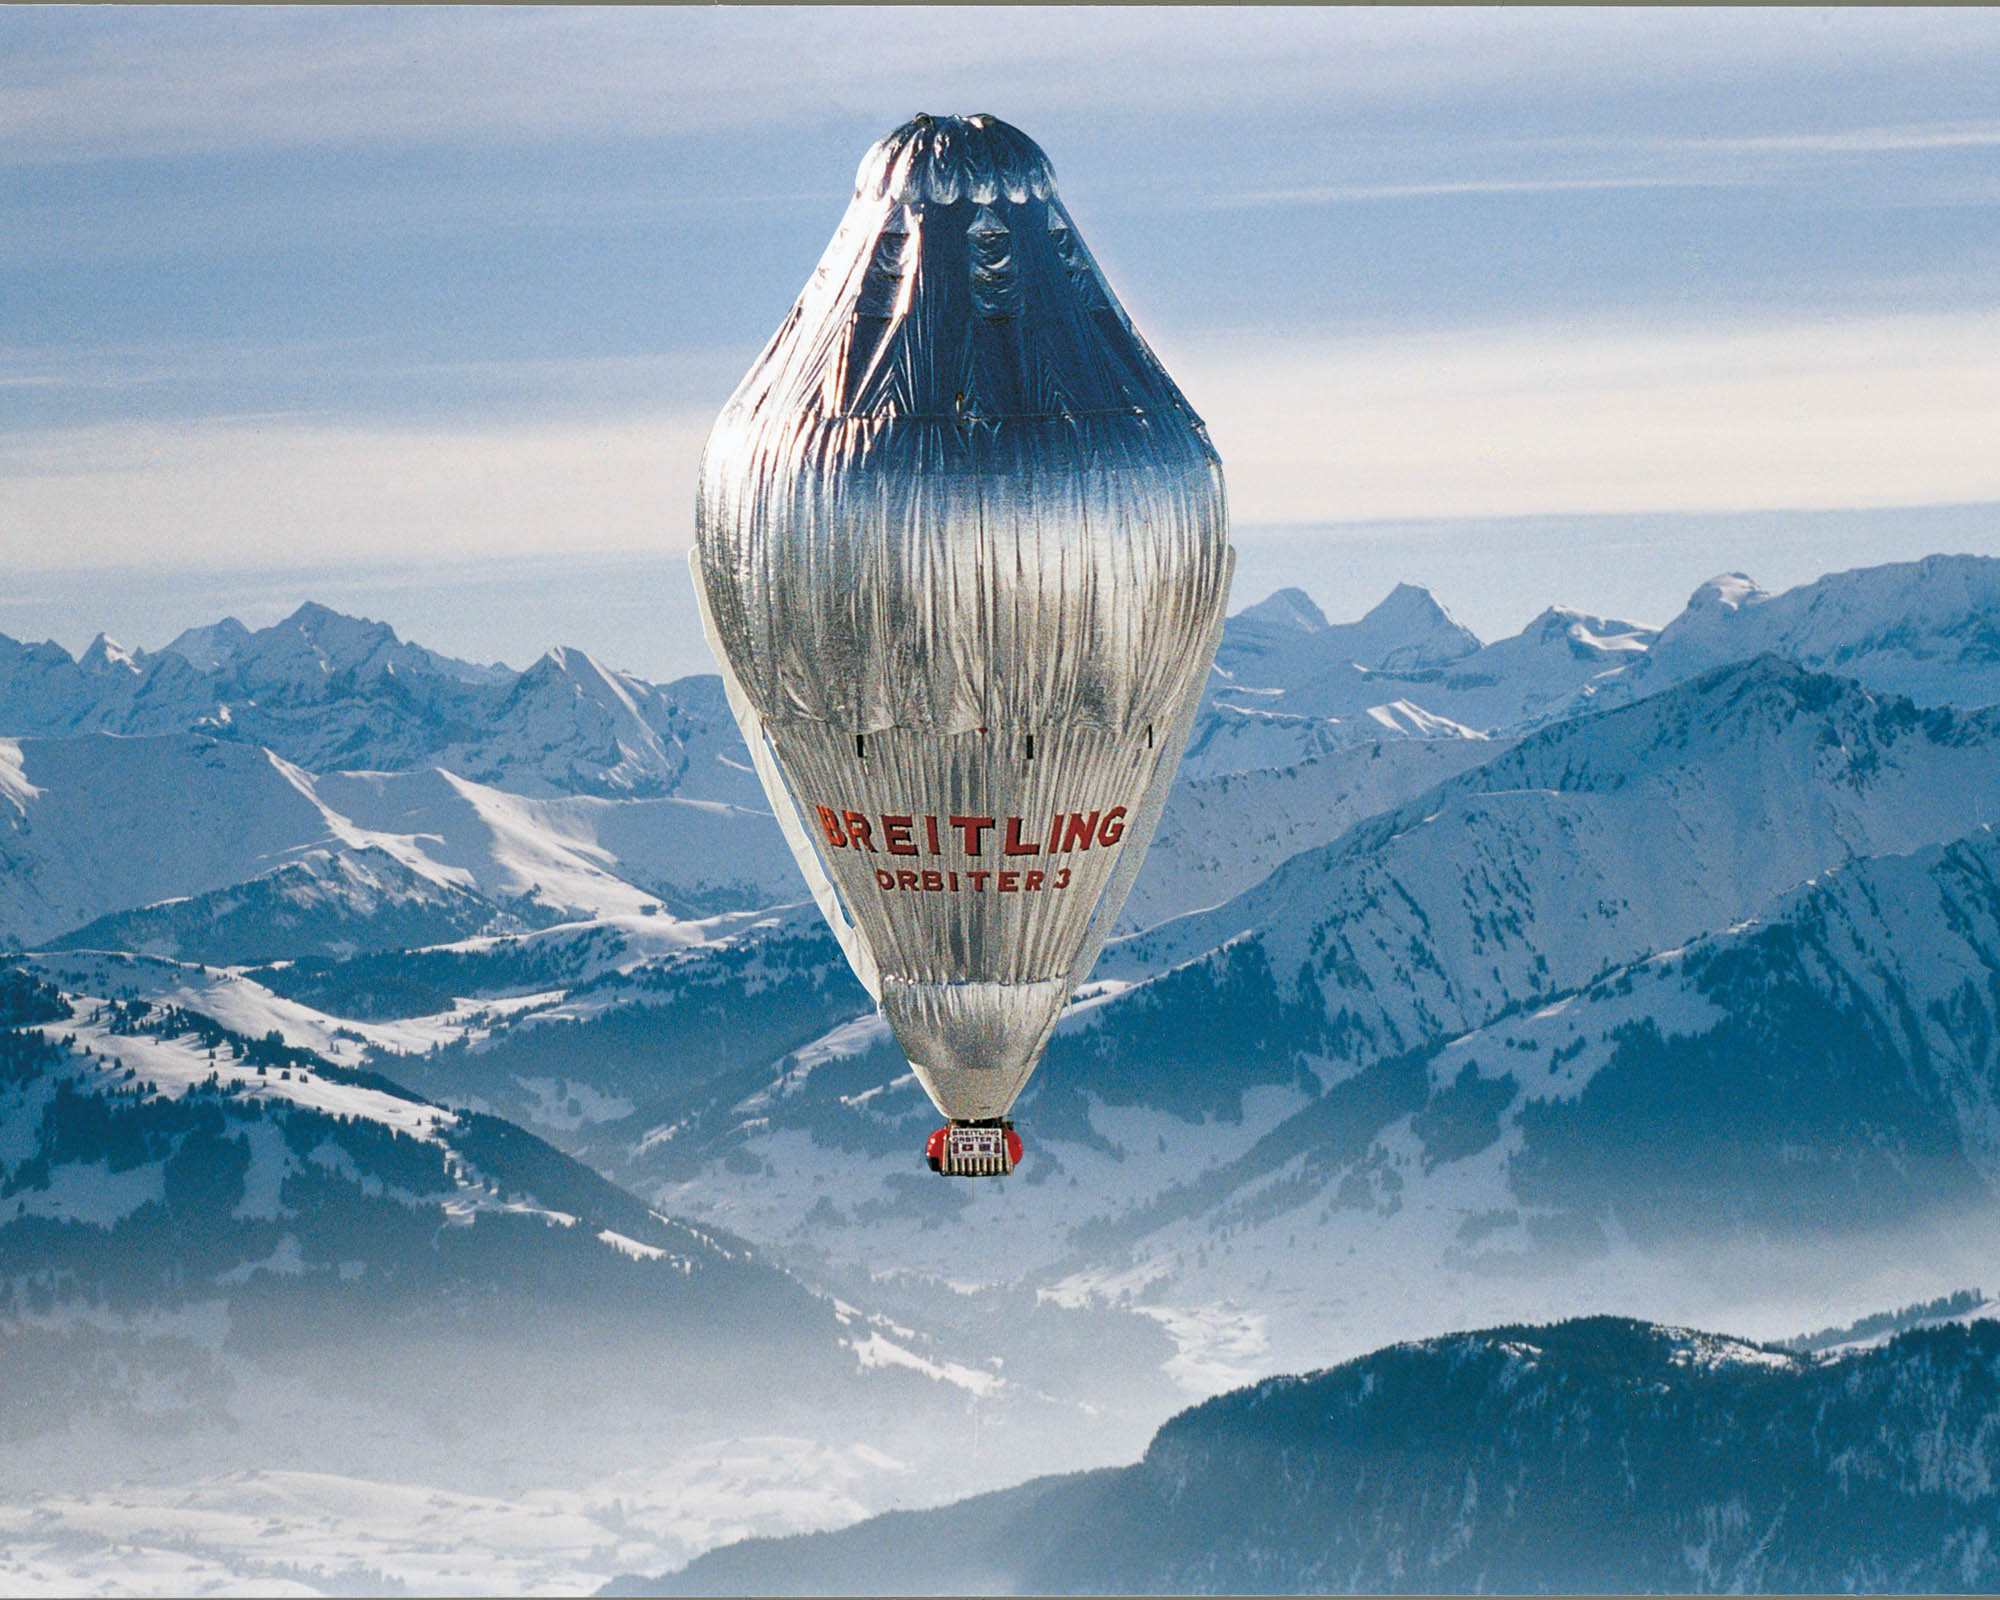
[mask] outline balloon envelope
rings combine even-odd
[[[917,118],[880,141],[862,161],[854,200],[807,287],[721,414],[704,453],[697,509],[696,588],[733,705],[803,874],[926,1089],[947,1117],[973,1121],[1005,1115],[1119,911],[1158,817],[1216,649],[1232,567],[1221,466],[1201,423],[1121,310],[1057,197],[1050,164],[1034,142],[996,118]]]

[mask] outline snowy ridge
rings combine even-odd
[[[1449,777],[1495,758],[1506,746],[1476,737],[1425,737],[1352,744],[1297,763],[1182,781],[1173,791],[1120,923],[1123,932],[1146,928],[1187,912],[1218,905],[1256,884],[1277,863],[1336,838],[1362,820],[1400,806]]]
[[[220,1026],[202,1013],[78,993],[63,995],[71,1014],[33,1030],[61,1053],[50,1069],[11,1085],[0,1110],[0,1157],[12,1225],[37,1217],[111,1230],[149,1204],[166,1203],[172,1175],[169,1151],[136,1165],[64,1132],[47,1110],[64,1097],[124,1106],[127,1120],[174,1125],[174,1106],[227,1108],[221,1122],[241,1127],[244,1151],[231,1220],[282,1222],[295,1212],[282,1201],[289,1179],[318,1162],[407,1205],[434,1204],[450,1226],[470,1226],[485,1212],[531,1217],[568,1229],[578,1217],[516,1190],[459,1149],[462,1115],[293,1047],[269,1045]],[[359,1124],[427,1148],[429,1159],[402,1159],[414,1188],[370,1173],[366,1157],[341,1142],[341,1129]],[[240,1283],[260,1270],[295,1275],[307,1269],[297,1235],[284,1231],[268,1256],[245,1261],[222,1278]],[[320,1139],[287,1137],[299,1127],[326,1130]],[[676,1260],[684,1271],[693,1265],[683,1238]],[[317,1116],[303,1125],[287,1116],[299,1111]]]
[[[1568,704],[1587,683],[1644,655],[1656,635],[1651,629],[1553,606],[1516,636],[1485,645],[1448,618],[1425,591],[1404,585],[1360,623],[1344,628],[1287,626],[1255,608],[1230,620],[1195,742],[1196,774],[1221,772],[1210,749],[1233,718],[1286,718],[1298,740],[1315,724],[1321,749],[1357,720],[1415,737],[1463,736],[1466,731],[1506,733]]]
[[[776,903],[796,892],[768,812],[669,796],[621,803],[582,795],[533,800],[443,772],[315,774],[251,746],[190,735],[132,738],[95,735],[68,739],[23,739],[0,746],[0,941],[39,944],[110,915],[240,887],[296,864],[338,856],[349,864],[387,857],[453,907],[451,924],[409,942],[430,943],[476,931],[468,896],[487,905],[484,923],[499,928],[574,916],[701,915],[731,907]],[[181,913],[131,923],[135,945],[177,937],[166,929]],[[370,940],[335,930],[326,943],[369,947]],[[264,884],[275,908],[284,886]],[[262,956],[300,953],[272,946]]]
[[[1305,677],[1326,666],[1346,663],[1373,670],[1390,671],[1441,666],[1477,652],[1481,641],[1448,614],[1424,588],[1401,583],[1358,622],[1332,625],[1304,590],[1286,588],[1230,617],[1217,658],[1217,675],[1231,683],[1281,684]]]
[[[24,645],[0,636],[0,733],[52,737],[94,732],[149,736],[194,732],[261,745],[314,772],[357,769],[401,772],[437,764],[486,784],[534,795],[683,796],[757,806],[762,801],[715,679],[700,677],[662,688],[604,667],[581,650],[556,648],[525,672],[459,662],[399,639],[390,627],[308,604],[280,623],[252,632],[232,620],[185,633],[160,652],[126,651],[100,639],[79,659],[52,644]]]
[[[1231,618],[1188,770],[1200,776],[1302,759],[1354,739],[1353,725],[1377,707],[1407,704],[1399,729],[1421,737],[1454,736],[1458,727],[1490,733],[1515,732],[1597,706],[1626,704],[1726,664],[1769,653],[1928,705],[1986,706],[2000,702],[2000,563],[1986,557],[1936,555],[1923,560],[1833,574],[1773,597],[1740,572],[1722,575],[1699,587],[1679,616],[1660,630],[1553,605],[1514,637],[1482,645],[1467,632],[1452,646],[1440,628],[1457,629],[1424,591],[1403,585],[1359,623],[1334,627],[1301,591],[1288,590]],[[1262,761],[1244,720],[1262,718]]]
[[[1454,738],[1456,729],[1503,733],[1571,712],[1583,699],[1622,703],[1720,665],[1770,652],[1929,704],[1987,705],[2000,699],[2000,650],[1991,620],[2000,601],[2000,561],[1936,555],[1916,562],[1832,575],[1773,598],[1740,574],[1711,580],[1664,631],[1553,606],[1516,636],[1484,645],[1419,588],[1401,584],[1357,622],[1331,624],[1303,591],[1285,590],[1229,619],[1188,770],[1194,776],[1284,764],[1385,732],[1378,710],[1391,710],[1392,732]],[[758,792],[713,677],[653,686],[569,648],[555,648],[524,672],[459,662],[398,639],[389,627],[308,604],[282,622],[254,632],[231,619],[185,633],[156,654],[97,641],[82,656],[0,637],[0,734],[54,736],[96,731],[152,735],[198,730],[266,745],[308,770],[405,770],[435,763],[483,784],[530,794],[681,795],[757,806]]]
[[[1720,576],[1698,589],[1681,615],[1661,631],[1652,649],[1622,673],[1606,679],[1590,691],[1599,700],[1625,700],[1657,692],[1670,684],[1731,661],[1767,652],[1866,682],[1871,688],[1907,696],[1920,705],[1982,706],[2000,703],[2000,559],[1935,554],[1922,560],[1832,574],[1778,595],[1769,595],[1742,573]]]
[[[400,949],[439,942],[520,918],[465,890],[417,873],[388,851],[367,847],[357,850],[310,850],[246,883],[103,916],[48,944],[53,948],[116,950],[226,964],[335,952]]]
[[[1607,716],[1557,725],[1330,844],[1295,856],[1259,885],[1219,908],[1173,921],[1106,948],[1102,974],[1134,978],[1203,957],[1250,933],[1272,980],[1288,987],[1303,967],[1324,990],[1328,1036],[1319,1048],[1336,1060],[1365,1060],[1471,1027],[1502,1008],[1577,984],[1610,962],[1628,960],[1734,921],[1829,863],[1955,837],[1974,827],[2000,773],[2000,722],[1985,713],[1928,713],[1771,659],[1725,670]]]

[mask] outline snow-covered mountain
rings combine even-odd
[[[1287,589],[1231,619],[1185,770],[1195,777],[1290,763],[1373,736],[1458,737],[1467,730],[1502,735],[1591,708],[1629,703],[1723,665],[1769,653],[1931,706],[2000,704],[2000,559],[1938,555],[1923,560],[1832,574],[1773,597],[1742,574],[1724,574],[1701,586],[1674,620],[1660,630],[1552,606],[1514,637],[1482,645],[1421,590],[1404,584],[1358,623],[1331,626],[1304,592]]]
[[[2000,715],[1918,710],[1906,702],[1767,658],[1722,670],[1616,712],[1552,726],[1332,843],[1295,856],[1243,896],[1108,946],[1098,974],[1127,981],[1198,960],[1239,972],[1259,968],[1273,1004],[1300,1002],[1323,1019],[1315,1051],[1334,1064],[1389,1055],[1474,1025],[1500,1010],[1576,985],[1602,969],[1749,916],[1769,897],[1848,857],[1896,852],[1959,836],[1980,823],[2000,777]]]
[[[1331,624],[1303,590],[1286,589],[1231,617],[1185,771],[1193,778],[1290,764],[1329,751],[1391,738],[1511,732],[1572,710],[1581,700],[1621,704],[1729,662],[1770,652],[1932,705],[2000,702],[2000,560],[1935,555],[1922,561],[1835,574],[1774,598],[1738,574],[1711,580],[1664,631],[1553,606],[1515,636],[1484,645],[1420,588],[1401,584],[1357,622]],[[580,650],[556,648],[524,672],[457,661],[399,639],[390,627],[307,604],[285,620],[254,632],[232,619],[184,633],[158,652],[124,649],[101,637],[82,656],[0,637],[0,735],[56,736],[93,730],[139,735],[197,730],[267,746],[308,770],[404,770],[435,763],[480,782],[530,794],[675,795],[757,805],[759,795],[713,677],[657,686],[605,667]]]
[[[1492,760],[1507,746],[1475,737],[1386,739],[1336,748],[1297,763],[1182,781],[1173,791],[1120,923],[1125,932],[1147,928],[1186,912],[1218,905],[1257,883],[1277,863],[1336,838],[1362,820],[1395,809],[1453,775]]]
[[[266,747],[307,770],[410,771],[437,764],[479,782],[531,795],[669,796],[758,805],[762,799],[715,679],[701,676],[662,688],[605,667],[580,650],[554,649],[525,672],[460,662],[399,639],[390,627],[308,603],[283,621],[253,632],[233,620],[184,633],[158,653],[122,650],[100,637],[80,659],[50,644],[27,646],[0,637],[0,734],[53,737],[96,731],[138,736],[191,732]]]
[[[1429,1059],[1430,1101],[1478,1108],[1450,1129],[1449,1160],[1507,1140],[1507,1181],[1525,1208],[1573,1218],[1582,1229],[1608,1227],[1652,1249],[1673,1249],[1724,1226],[1827,1237],[1928,1211],[1983,1210],[2000,1194],[2000,839],[1989,826],[1953,844],[1855,863],[1819,876],[1751,920],[1618,970],[1545,1008],[1500,1021],[1456,1039]],[[1521,1249],[1522,1239],[1494,1236],[1494,1248]]]
[[[1988,648],[2000,563],[1940,558],[1827,579],[1780,597],[1718,581],[1662,633],[1553,609],[1516,637],[1482,645],[1414,588],[1339,626],[1293,591],[1232,618],[1191,751],[1121,929],[1017,1110],[1028,1159],[1006,1184],[953,1185],[923,1171],[919,1151],[936,1117],[798,885],[712,678],[654,687],[560,649],[522,673],[459,664],[317,607],[257,632],[225,621],[151,653],[1,645],[0,745],[0,932],[76,1014],[13,1027],[20,1082],[0,1090],[0,1234],[31,1256],[89,1238],[38,1207],[73,1194],[138,1196],[120,1219],[233,1168],[178,1161],[196,1123],[251,1150],[243,1198],[182,1226],[175,1249],[274,1223],[256,1188],[352,1179],[369,1205],[405,1204],[389,1168],[328,1138],[293,1150],[283,1095],[362,1088],[435,1119],[428,1143],[474,1176],[411,1203],[476,1213],[501,1279],[578,1210],[519,1175],[524,1219],[449,1129],[508,1127],[507,1150],[563,1155],[715,1240],[745,1239],[835,1306],[835,1365],[894,1368],[944,1408],[910,1410],[911,1461],[1036,1461],[1018,1419],[1098,1405],[1092,1447],[1129,1438],[1144,1407],[1454,1329],[1612,1309],[1775,1338],[1993,1277],[2000,1164],[2000,847],[2000,721]],[[193,1417],[233,1372],[231,1346],[116,1344],[79,1366],[69,1318],[62,1393],[91,1392],[80,1372],[193,1373],[172,1404]],[[374,1249],[332,1235],[405,1220],[342,1200],[305,1277],[380,1312]],[[189,1086],[141,1098],[107,1065],[134,1050],[168,1052]],[[219,1291],[236,1311],[294,1291],[293,1275],[259,1267]],[[311,1052],[304,1075],[232,1086],[254,1052]],[[0,1299],[1,1367],[28,1372],[28,1348]],[[81,1063],[17,1042],[83,1031]],[[620,1332],[619,1361],[660,1372],[660,1350]],[[900,1495],[886,1466],[849,1515]],[[578,1355],[559,1382],[603,1386]],[[595,1425],[636,1430],[608,1396]],[[555,1312],[536,1336],[567,1350]]]
[[[2000,561],[1990,557],[1935,555],[1923,559],[1832,574],[1780,594],[1770,595],[1741,573],[1726,574],[1703,585],[1642,659],[1594,687],[1596,698],[1635,699],[1721,664],[1767,652],[1864,682],[1872,688],[1905,696],[1922,705],[1982,706],[2000,703]]]
[[[1180,1323],[1189,1382],[1275,1358],[1327,1359],[1363,1328],[1422,1330],[1435,1296],[1531,1316],[1587,1307],[1593,1295],[1653,1295],[1652,1312],[1739,1311],[1756,1292],[1796,1296],[1835,1281],[1883,1297],[1923,1286],[1847,1280],[1874,1257],[1745,1284],[1709,1245],[1769,1235],[1785,1250],[1843,1229],[1921,1227],[1990,1214],[1993,1180],[1965,1151],[1984,1147],[1995,1065],[1896,1036],[1842,1014],[1854,995],[1801,1001],[1810,973],[1784,974],[1734,1004],[1742,1046],[1704,1045],[1720,1076],[1566,1133],[1568,1078],[1525,1063],[1591,1061],[1598,1044],[1509,1042],[1480,1052],[1470,1077],[1453,1041],[1574,1004],[1592,1041],[1653,1015],[1670,1034],[1703,1009],[1656,988],[1602,1017],[1575,993],[1627,993],[1649,959],[1766,914],[1802,881],[1831,872],[1919,927],[1970,930],[1954,958],[1885,923],[1856,949],[1910,949],[1908,989],[1873,995],[1878,1016],[1944,1014],[1981,1039],[1981,941],[2000,949],[2000,922],[1969,896],[1919,892],[1891,856],[1972,832],[2000,775],[2000,725],[1990,713],[1930,712],[1771,659],[1729,669],[1615,713],[1547,729],[1411,803],[1293,859],[1245,895],[1114,945],[1097,991],[1063,1024],[1018,1111],[1030,1159],[1006,1191],[964,1198],[908,1169],[933,1117],[879,1021],[839,983],[832,949],[801,943],[766,1011],[746,1011],[743,1057],[702,1066],[696,1093],[673,1104],[643,1091],[647,1061],[679,1061],[727,984],[718,952],[691,949],[670,984],[598,991],[607,1008],[568,1020],[570,1051],[497,1042],[472,1047],[440,1094],[471,1093],[480,1063],[588,1092],[595,1061],[621,1058],[620,1103],[553,1133],[642,1191],[783,1249],[961,1276],[986,1259],[1083,1297],[1145,1292]],[[1751,1147],[1771,1159],[1760,1168],[1736,1154],[1729,1072],[1788,1038],[1798,1078],[1784,1079]],[[1675,1190],[1664,1162],[1615,1143],[1649,1105],[1679,1132],[1649,1135],[1693,1187]],[[1607,1220],[1590,1175],[1609,1168],[1656,1184]],[[1516,1117],[1558,1152],[1532,1198],[1520,1165]],[[1256,1306],[1256,1332],[1233,1357],[1216,1353],[1236,1337],[1195,1307]],[[1702,1262],[1654,1259],[1675,1237],[1706,1240]],[[1858,1073],[1834,1116],[1810,1089]],[[1402,1262],[1396,1273],[1336,1271],[1354,1256]],[[381,1057],[390,1073],[434,1069]],[[1704,1228],[1693,1196],[1712,1187]]]
[[[1285,588],[1231,616],[1217,658],[1217,675],[1232,684],[1285,686],[1309,679],[1331,666],[1353,665],[1379,672],[1439,667],[1475,653],[1482,646],[1477,636],[1449,615],[1424,588],[1401,583],[1358,622],[1331,625],[1309,595],[1297,588]]]
[[[457,660],[400,640],[389,625],[340,613],[310,601],[279,624],[253,632],[231,617],[212,627],[187,630],[166,645],[161,653],[178,655],[202,671],[224,670],[245,689],[282,692],[345,676],[361,685],[397,677],[407,680],[445,679],[470,684],[502,683],[513,675],[500,664],[481,666]],[[126,652],[136,665],[143,652]]]
[[[1463,737],[1470,733],[1503,733],[1536,722],[1566,706],[1594,679],[1645,655],[1654,631],[1553,606],[1517,635],[1485,646],[1449,619],[1425,591],[1404,585],[1359,623],[1315,630],[1282,624],[1310,602],[1295,591],[1281,591],[1282,610],[1252,609],[1230,620],[1229,629],[1243,628],[1240,646],[1228,632],[1190,750],[1190,773],[1201,777],[1240,769],[1233,761],[1274,766],[1369,737]],[[1387,646],[1398,635],[1412,640],[1407,649]]]
[[[969,1330],[906,1294],[845,1300],[809,1288],[739,1239],[659,1213],[516,1125],[480,1111],[446,1108],[354,1065],[362,1038],[226,975],[125,955],[77,954],[0,968],[0,1440],[0,1566],[15,1587],[84,1571],[139,1589],[204,1566],[203,1582],[269,1587],[278,1536],[305,1592],[404,1585],[458,1593],[511,1579],[586,1588],[644,1558],[676,1562],[733,1533],[844,1521],[918,1491],[931,1499],[1025,1476],[1061,1437],[1074,1449],[1078,1400],[1088,1400],[1098,1462],[1133,1450],[1164,1400],[1159,1333],[1140,1318],[1031,1305]],[[1110,1352],[1129,1363],[1128,1379],[1078,1392],[1076,1349]],[[956,1447],[965,1405],[986,1400],[999,1410],[976,1457]],[[483,1518],[525,1523],[512,1535],[469,1533]],[[110,1547],[100,1536],[106,1514],[125,1525]]]
[[[1739,1339],[1609,1316],[1538,1327],[1497,1327],[1383,1349],[1328,1371],[1271,1380],[1212,1399],[1168,1421],[1135,1466],[1040,1480],[929,1512],[886,1515],[837,1532],[733,1545],[663,1578],[621,1580],[609,1594],[1640,1592],[1992,1592],[2000,1576],[1990,1530],[2000,1506],[1989,1443],[2000,1422],[2000,1322],[1908,1332],[1877,1348],[1819,1362]]]
[[[730,1340],[755,1340],[834,1373],[847,1361],[835,1312],[736,1241],[665,1218],[510,1123],[429,1103],[397,1085],[305,1049],[234,1029],[202,1011],[107,993],[131,964],[100,960],[96,994],[61,988],[15,967],[0,974],[0,1274],[16,1312],[23,1283],[43,1318],[97,1308],[125,1315],[212,1300],[226,1303],[239,1345],[282,1336],[299,1319],[317,1323],[323,1359],[378,1318],[450,1318],[453,1303],[468,1298],[530,1328],[560,1304],[570,1316],[616,1318],[643,1305],[691,1364],[718,1364]],[[79,1397],[53,1394],[41,1400],[58,1411]]]
[[[437,763],[478,782],[541,797],[578,794],[612,797],[671,795],[763,808],[765,802],[716,677],[687,678],[665,689],[607,668],[582,651],[557,647],[520,674],[486,722],[490,732],[476,733],[436,754]]]
[[[598,915],[701,915],[735,906],[770,904],[794,896],[793,872],[769,812],[675,797],[620,801],[583,796],[536,799],[481,785],[436,768],[400,773],[311,773],[255,746],[195,735],[128,738],[102,735],[0,741],[0,944],[36,945],[115,915],[133,947],[196,954],[213,919],[235,918],[235,930],[219,936],[239,960],[382,946],[388,932],[370,936],[355,925],[380,909],[411,906],[414,894],[442,918],[418,942]],[[271,910],[274,939],[261,948],[241,913],[246,896]],[[300,944],[297,917],[323,928],[317,944]],[[197,906],[171,903],[231,892]]]
[[[311,849],[245,883],[104,915],[46,944],[50,947],[124,951],[225,965],[367,951],[394,951],[445,943],[501,927],[516,928],[555,916],[524,900],[508,911],[458,885],[421,875],[384,849]]]

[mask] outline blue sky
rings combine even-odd
[[[1215,431],[1246,540],[1385,538],[1384,526],[1873,509],[2000,502],[2000,14],[1986,12],[957,10],[0,10],[0,564],[73,603],[160,575],[381,568],[671,556],[689,541],[693,466],[710,418],[805,278],[837,221],[866,144],[914,111],[992,111],[1024,126],[1053,156],[1066,201],[1120,294]],[[1487,633],[1548,601],[1624,602],[1618,559],[1600,552],[1453,597],[1448,561],[1434,586]],[[1349,615],[1374,596],[1321,593]],[[1556,572],[1585,592],[1545,593]]]

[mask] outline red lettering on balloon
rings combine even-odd
[[[975,892],[982,890],[985,882],[992,874],[983,870],[971,870],[966,874]]]
[[[982,855],[981,838],[984,832],[994,826],[995,818],[989,815],[954,815],[949,818],[950,825],[962,830],[965,855],[976,857]]]
[[[876,869],[875,876],[879,886],[884,890],[894,890],[896,886],[895,875],[884,869]]]
[[[987,834],[997,833],[1003,856],[1020,857],[1113,847],[1121,842],[1130,820],[1127,806],[1102,811],[1053,813],[1045,844],[1026,831],[1025,819],[1018,815],[954,814],[943,820],[960,833],[964,855],[982,857]],[[916,837],[918,814],[885,812],[873,814],[818,805],[812,808],[827,845],[906,857],[944,854],[939,816],[922,813],[923,838]],[[923,888],[939,893],[947,884],[954,893],[959,889],[957,872],[921,876],[916,884],[898,882],[899,874],[889,874],[884,888]],[[1008,873],[1009,883],[1022,888],[1062,888],[1070,882],[1069,868],[1032,873],[1024,884],[1019,874]],[[993,872],[972,873],[974,890],[982,889]]]
[[[944,888],[942,874],[934,869],[925,869],[921,875],[923,889],[930,892],[940,892]]]
[[[1025,891],[1034,891],[1041,889],[1044,878],[1044,872],[1037,870],[1031,870],[1026,873],[1023,887]]]
[[[1000,892],[1015,892],[1018,887],[1019,873],[1003,870],[997,874],[997,887]]]
[[[903,870],[896,873],[897,887],[906,890],[916,890],[919,886],[918,874],[914,871],[908,870]]]

